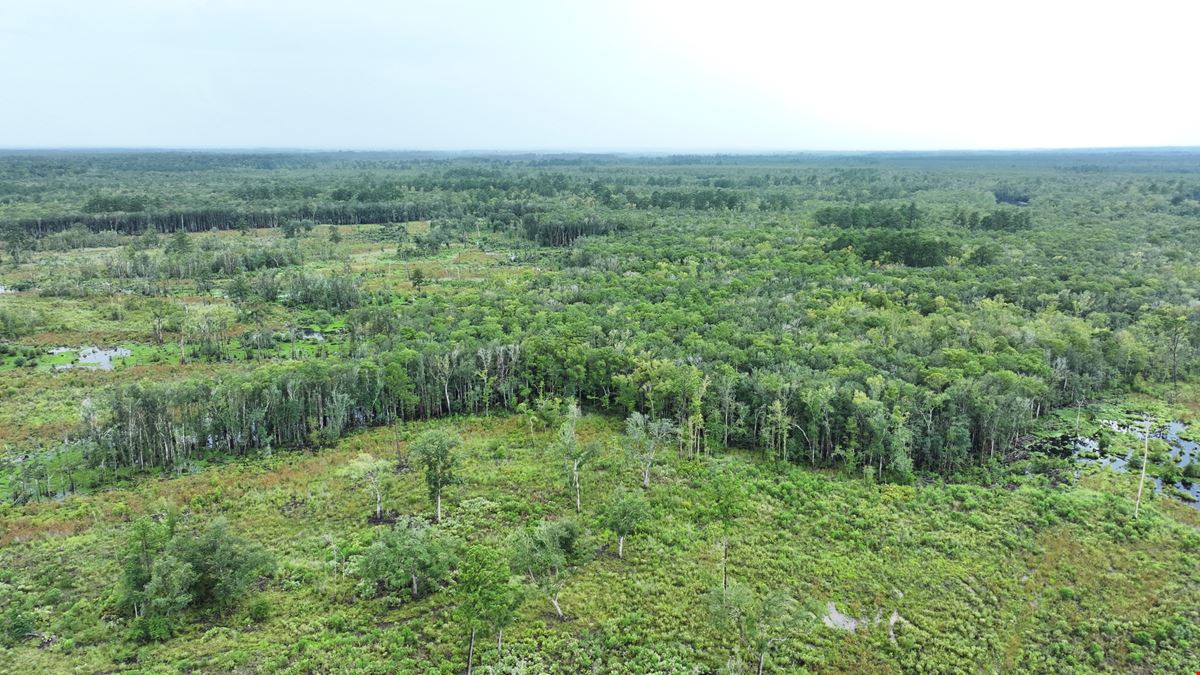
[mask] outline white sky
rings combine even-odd
[[[266,147],[488,150],[867,150],[1200,145],[1200,1],[941,1],[595,0],[0,0],[0,147]]]

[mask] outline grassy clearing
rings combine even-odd
[[[767,663],[776,671],[891,672],[974,670],[1159,672],[1188,667],[1194,653],[1200,596],[1200,523],[1196,511],[1152,498],[1139,521],[1132,521],[1131,475],[1089,474],[1078,486],[1050,489],[1030,485],[998,490],[960,485],[880,486],[797,468],[782,469],[741,456],[731,467],[751,490],[751,505],[732,532],[731,577],[760,589],[784,589],[814,608],[833,601],[840,612],[869,621],[854,634],[804,621],[773,651]],[[360,451],[391,458],[406,452],[407,440],[427,423],[361,432],[326,450],[213,466],[191,475],[0,511],[3,587],[33,596],[41,639],[0,651],[0,663],[25,672],[104,671],[458,672],[465,664],[465,639],[451,616],[452,598],[446,591],[395,607],[353,597],[353,559],[376,535],[370,496],[338,473]],[[636,486],[639,477],[618,448],[615,424],[595,417],[584,420],[583,436],[601,441],[605,450],[584,476],[582,521],[590,527],[592,557],[568,582],[560,600],[569,618],[560,622],[544,597],[530,592],[506,638],[504,662],[552,672],[638,672],[718,669],[737,651],[735,640],[711,627],[703,607],[703,594],[720,583],[720,550],[700,515],[708,475],[703,462],[670,458],[653,473],[651,526],[627,542],[625,560],[616,559],[614,539],[598,527],[597,510],[617,485]],[[265,544],[282,564],[261,592],[270,610],[252,619],[247,605],[225,617],[197,616],[177,639],[143,646],[123,638],[113,610],[117,555],[134,517],[160,512],[167,501],[180,505],[191,523],[225,516],[240,534]],[[460,541],[499,541],[526,522],[572,515],[571,497],[549,432],[530,433],[523,419],[491,417],[443,421],[467,438],[462,482],[448,495],[445,529]],[[396,475],[384,505],[391,512],[429,517],[432,509],[417,471]],[[479,653],[482,664],[498,662],[494,646]],[[901,618],[889,636],[887,619],[894,610]]]

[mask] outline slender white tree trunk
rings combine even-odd
[[[618,537],[619,546],[618,547],[618,552],[619,558],[623,558],[623,549],[625,538],[624,534]]]
[[[1148,457],[1148,443],[1151,424],[1147,421],[1145,433],[1143,461],[1139,483],[1137,496],[1135,504],[1135,513],[1134,518],[1137,519],[1140,511],[1140,501],[1142,496],[1146,472]]]
[[[558,593],[555,593],[551,598],[551,602],[555,609],[559,618],[564,619],[565,617],[563,613],[559,604]]]
[[[575,503],[577,513],[581,512],[580,480],[579,471],[579,465],[577,460],[573,465],[573,481],[575,489]]]
[[[436,513],[435,522],[440,524],[442,516],[442,499],[440,490],[439,490],[436,497]]]

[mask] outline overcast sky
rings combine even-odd
[[[489,150],[870,150],[1200,145],[1200,3],[1192,1],[1064,2],[1053,0],[989,2],[695,0],[325,0],[5,0],[0,5],[0,147],[250,147]]]

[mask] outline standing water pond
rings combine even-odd
[[[1184,422],[1172,421],[1164,425],[1154,427],[1150,434],[1147,477],[1153,479],[1155,495],[1165,492],[1200,509],[1200,445]],[[1141,472],[1146,427],[1138,424],[1123,424],[1110,420],[1101,421],[1101,431],[1094,437],[1066,435],[1046,442],[1042,447],[1056,455],[1068,455],[1084,466],[1106,467],[1118,472]],[[1119,442],[1122,437],[1128,442]]]
[[[55,369],[69,369],[82,367],[104,370],[113,370],[114,366],[113,359],[127,357],[132,354],[131,350],[122,347],[106,348],[92,347],[88,346],[77,350],[69,348],[57,348],[49,351],[53,355],[76,354],[69,362],[56,364]]]

